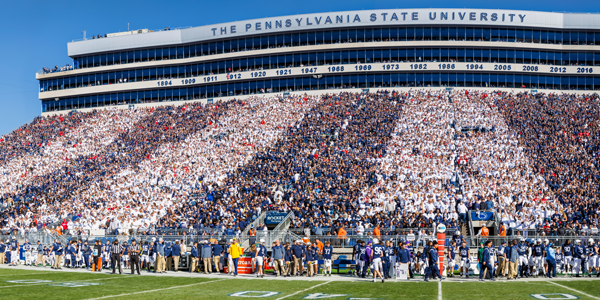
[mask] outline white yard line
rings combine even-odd
[[[278,298],[275,300],[279,300],[287,298],[295,295],[309,290],[315,288],[329,283],[333,281],[327,281],[327,282],[316,285],[300,291]]]
[[[578,290],[562,285],[551,281],[547,281],[550,283],[561,287],[586,296],[590,298],[600,300],[600,298],[596,297]]]
[[[79,282],[86,281],[105,280],[109,280],[121,278],[129,278],[120,276],[118,277],[104,278],[91,279],[81,280],[77,280],[59,281],[57,281],[62,283],[66,282]],[[26,284],[20,285],[0,286],[0,289],[3,288],[22,287],[23,286],[32,286],[48,284],[52,283],[55,281],[50,281],[48,282],[38,283]]]
[[[117,295],[111,295],[95,298],[91,298],[86,300],[93,300],[110,298],[127,296],[132,295],[147,293],[180,288],[189,287],[203,284],[216,282],[226,280],[228,280],[228,278],[224,279],[209,281],[198,283],[171,287],[159,289],[141,291],[137,292],[121,294]]]
[[[438,283],[438,300],[442,300],[442,283],[440,280]]]

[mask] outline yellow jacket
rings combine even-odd
[[[242,253],[242,250],[239,244],[240,243],[235,243],[230,246],[230,252],[232,259],[239,258]]]

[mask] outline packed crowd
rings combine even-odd
[[[66,71],[73,70],[73,66],[68,64],[64,66],[59,67],[57,66],[56,66],[53,68],[48,68],[44,67],[43,66],[42,71],[44,74],[48,73],[61,72]]]
[[[549,187],[548,192],[529,194],[528,198],[537,203],[548,203],[546,198],[552,195],[562,206],[563,217],[553,216],[548,223],[536,224],[543,227],[543,232],[548,235],[561,235],[565,230],[590,235],[598,235],[600,208],[598,193],[600,189],[600,145],[597,137],[600,132],[600,121],[597,116],[600,111],[600,101],[597,94],[580,96],[574,95],[559,95],[555,94],[545,95],[518,94],[516,95],[505,95],[496,101],[500,111],[508,126],[518,140],[519,144],[531,159],[530,172],[536,177],[538,182],[545,182]],[[534,226],[529,219],[522,223]]]
[[[564,235],[568,232],[597,234],[599,208],[597,198],[599,145],[594,137],[598,130],[598,95],[531,95],[494,92],[411,90],[405,92],[383,91],[367,94],[338,93],[315,96],[255,97],[207,105],[193,104],[124,110],[106,110],[36,119],[0,139],[0,198],[2,202],[0,230],[22,233],[34,232],[66,219],[58,228],[72,232],[104,231],[111,234],[131,234],[132,230],[149,233],[165,228],[239,232],[265,210],[294,212],[293,228],[310,228],[329,234],[347,230],[359,233],[374,228],[431,228],[434,223],[445,223],[449,228],[466,219],[467,210],[495,210],[504,224],[515,232],[531,229],[549,235]]]

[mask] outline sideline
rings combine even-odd
[[[331,280],[332,281],[327,281],[327,282],[316,285],[300,291],[284,296],[276,299],[277,300],[285,299],[285,298],[293,296],[298,294],[309,290],[315,288],[329,283],[333,281]]]
[[[438,300],[442,300],[443,299],[442,296],[442,282],[440,281],[438,281]]]
[[[95,298],[91,298],[86,300],[92,300],[103,299],[133,295],[139,294],[148,293],[166,290],[181,288],[185,287],[189,287],[203,284],[216,282],[226,280],[228,280],[228,277],[227,279],[213,280],[199,283],[184,285],[179,286],[175,286],[159,289],[149,290],[130,293],[121,294],[117,295],[111,295]]]
[[[551,281],[547,281],[550,283],[561,287],[581,294],[591,298],[594,299],[600,300],[600,298],[596,297],[581,291],[565,286]]]

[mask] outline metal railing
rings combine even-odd
[[[433,227],[425,227],[421,228],[379,228],[381,235],[396,235],[398,234],[403,235],[407,234],[411,231],[416,236],[421,230],[425,230],[431,233],[434,231]],[[304,236],[304,228],[290,228],[289,231],[293,232],[299,235]],[[352,228],[345,228],[347,235],[361,235],[356,229]],[[362,235],[369,236],[373,234],[375,228],[369,228],[363,230]],[[331,232],[331,228],[321,228],[323,233],[327,233]],[[311,236],[315,234],[315,232],[311,230]]]
[[[258,218],[257,218],[243,230],[240,239],[240,243],[244,248],[248,248],[250,245],[250,241],[251,237],[248,233],[251,228],[257,228],[259,224],[264,223],[264,221],[266,217],[267,212],[263,211],[259,216]],[[259,233],[257,231],[257,236],[253,237],[254,238],[258,238]],[[259,234],[263,235],[263,232]]]
[[[90,241],[99,240],[103,243],[117,239],[121,241],[130,241],[135,238],[138,242],[162,239],[168,242],[180,241],[189,246],[196,242],[206,240],[223,244],[228,243],[231,238],[237,238],[244,242],[250,241],[251,236],[246,234],[236,235],[227,235],[222,232],[183,235],[161,234],[144,235],[135,233],[131,235],[74,235],[50,233],[46,231],[41,231],[22,235],[0,235],[2,241],[11,240],[13,236],[17,238],[21,244],[27,239],[34,245],[38,240],[44,245],[50,245],[57,239],[64,244],[71,240],[85,240]],[[413,241],[414,247],[423,247],[428,240],[435,239],[435,235],[418,235],[410,236],[405,232],[389,235],[374,236],[370,235],[348,235],[344,236],[332,235],[312,235],[308,237],[302,237],[289,230],[272,230],[261,232],[261,236],[255,238],[264,238],[266,246],[269,250],[273,242],[278,239],[281,243],[293,243],[298,240],[308,239],[312,242],[319,240],[324,243],[329,241],[334,248],[352,248],[358,240],[369,241],[375,238],[382,240],[407,241]],[[470,237],[464,237],[470,247],[477,247],[481,241],[491,240],[495,246],[499,246],[502,241],[510,241],[524,239],[529,240],[546,239],[555,245],[562,245],[569,239],[573,245],[575,240],[581,240],[583,244],[587,245],[587,241],[591,238],[598,242],[600,235],[569,235],[559,236],[555,235],[533,234],[524,235],[520,232],[515,232],[506,236]],[[451,240],[453,235],[449,234],[446,237],[447,245]],[[249,243],[243,247],[249,248]]]

